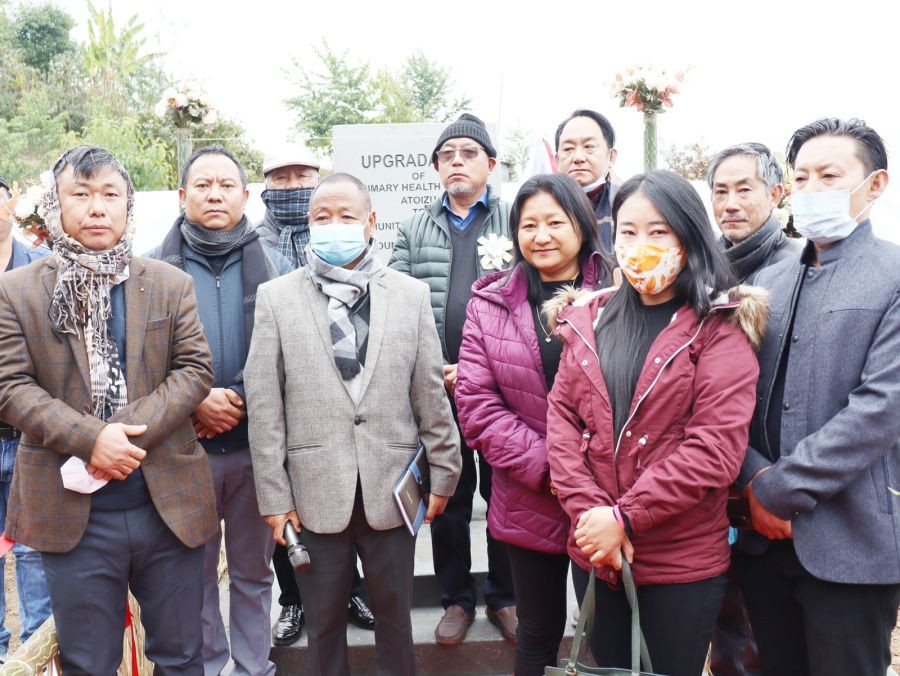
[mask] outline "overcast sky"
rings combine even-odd
[[[165,53],[165,69],[177,79],[198,79],[222,113],[241,122],[262,150],[287,140],[293,132],[293,117],[282,102],[296,92],[284,72],[294,58],[305,64],[316,64],[313,48],[325,38],[336,52],[346,51],[351,60],[397,69],[416,48],[451,71],[458,92],[472,98],[472,112],[499,126],[501,137],[518,125],[550,140],[558,122],[577,107],[592,107],[609,116],[617,132],[619,152],[618,172],[623,178],[641,169],[642,117],[632,109],[621,109],[608,91],[616,72],[642,62],[674,69],[693,66],[674,107],[659,118],[660,148],[702,141],[713,151],[736,142],[756,140],[781,151],[792,130],[820,116],[862,117],[885,137],[896,168],[900,162],[900,99],[896,70],[900,55],[895,23],[873,5],[845,2],[793,2],[762,0],[747,2],[573,1],[535,3],[384,1],[226,2],[222,0],[157,0],[153,3],[119,0],[111,3],[118,23],[137,13],[146,25],[151,49]],[[87,9],[84,0],[55,0],[80,22],[74,34],[80,40],[86,36]],[[885,202],[900,202],[900,170]]]

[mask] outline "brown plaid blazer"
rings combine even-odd
[[[9,537],[43,552],[67,552],[76,546],[87,527],[92,497],[63,488],[59,468],[72,454],[88,462],[97,436],[106,423],[92,416],[88,359],[83,340],[70,334],[58,335],[51,330],[48,312],[56,277],[56,261],[51,257],[0,275],[0,418],[22,431],[7,513],[6,532]],[[189,415],[209,392],[213,379],[210,353],[199,322],[192,278],[166,263],[134,257],[130,265],[130,277],[125,283],[126,315],[126,376],[129,404],[107,421],[148,425],[146,433],[130,440],[148,452],[141,467],[154,505],[169,528],[188,548],[203,545],[216,529],[216,507],[209,462],[193,431]]]

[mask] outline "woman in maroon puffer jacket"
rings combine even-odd
[[[511,271],[488,275],[475,283],[463,332],[455,395],[465,442],[481,452],[494,471],[488,526],[493,537],[506,544],[515,587],[518,621],[515,673],[519,676],[543,673],[546,665],[555,665],[566,618],[566,583],[569,558],[565,550],[570,521],[550,489],[550,477],[545,442],[548,392],[552,386],[562,348],[539,312],[540,306],[566,285],[594,289],[607,284],[609,267],[600,253],[596,221],[589,202],[580,187],[565,175],[534,176],[522,186],[511,208],[510,227],[517,262]]]
[[[598,581],[615,584],[623,553],[632,562],[643,628],[654,669],[673,676],[700,675],[722,597],[729,560],[725,506],[728,488],[736,477],[746,452],[749,424],[754,408],[758,367],[751,343],[758,344],[766,320],[765,293],[747,286],[729,290],[734,278],[718,247],[700,197],[686,180],[671,172],[657,171],[634,177],[622,186],[613,204],[616,256],[626,281],[616,290],[570,297],[555,322],[565,345],[557,379],[549,400],[547,444],[553,482],[572,524],[568,551],[579,567],[572,570],[577,594],[583,596],[591,564],[597,568]],[[623,590],[597,584],[597,615],[590,647],[599,665],[608,667],[630,666],[630,614]]]

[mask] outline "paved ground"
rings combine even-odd
[[[5,582],[4,588],[7,592],[7,610],[6,625],[12,632],[10,651],[14,650],[19,644],[19,626],[18,603],[15,582],[13,556],[7,556],[4,574]],[[900,615],[898,615],[898,625],[894,632],[892,642],[892,666],[900,672]]]

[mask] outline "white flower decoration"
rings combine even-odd
[[[480,263],[482,268],[487,270],[489,269],[502,270],[512,261],[512,254],[513,244],[511,240],[505,236],[492,233],[488,235],[480,237],[477,241],[479,245],[477,252],[481,257]]]

